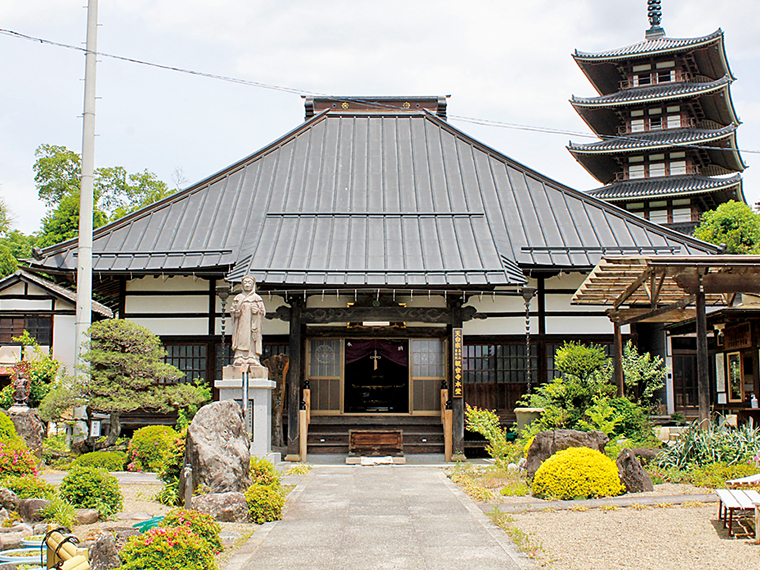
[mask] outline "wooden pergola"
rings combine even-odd
[[[698,395],[700,420],[708,419],[710,406],[706,317],[706,306],[730,306],[738,293],[760,293],[760,256],[726,255],[694,256],[663,256],[611,256],[602,258],[573,296],[572,304],[607,305],[611,306],[607,313],[614,326],[615,338],[614,349],[615,375],[619,395],[623,394],[622,347],[621,327],[626,324],[663,322],[672,323],[696,317]]]

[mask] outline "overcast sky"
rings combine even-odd
[[[642,41],[647,27],[646,0],[365,1],[361,0],[280,1],[236,0],[100,0],[98,48],[102,52],[202,72],[330,95],[449,95],[450,122],[493,148],[569,186],[583,190],[600,186],[564,149],[569,140],[591,142],[583,137],[474,125],[455,118],[468,117],[529,126],[590,133],[567,101],[572,94],[590,96],[596,94],[571,57],[572,50],[601,51]],[[187,186],[256,151],[303,122],[303,102],[298,94],[247,86],[103,58],[97,69],[96,167],[122,165],[130,172],[150,170],[174,187],[173,174],[180,170]],[[37,200],[32,168],[35,150],[41,143],[64,145],[80,153],[83,98],[84,55],[75,51],[0,35],[0,194],[12,210],[17,228],[27,233],[37,231],[46,208]],[[745,151],[760,151],[760,36],[760,3],[756,0],[663,0],[663,25],[669,37],[698,37],[723,28],[730,66],[737,79],[732,88],[734,104],[743,123],[737,134],[745,162],[751,166],[744,174],[744,192],[750,204],[760,200],[760,155]],[[6,0],[0,3],[0,28],[71,45],[84,45],[86,29],[85,0]]]

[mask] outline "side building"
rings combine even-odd
[[[349,428],[376,424],[403,429],[405,452],[441,452],[440,384],[455,387],[454,335],[463,334],[462,361],[463,397],[453,398],[455,451],[464,449],[464,402],[496,410],[509,422],[517,400],[534,385],[554,376],[554,351],[570,339],[612,345],[613,327],[603,310],[570,305],[573,294],[603,255],[706,255],[718,248],[658,225],[550,179],[470,137],[446,121],[446,97],[307,98],[305,121],[266,147],[174,195],[96,230],[93,245],[94,288],[119,316],[143,324],[161,336],[169,351],[169,360],[193,378],[218,379],[228,354],[230,323],[217,292],[251,274],[268,312],[264,327],[264,355],[289,354],[286,421],[289,452],[299,453],[298,409],[307,381],[313,398],[308,452],[346,452]],[[71,241],[45,249],[32,264],[35,270],[74,280],[77,244]],[[622,331],[651,341],[651,330],[642,324]]]
[[[588,144],[569,143],[568,149],[579,163],[604,186],[588,193],[593,196],[615,204],[638,216],[688,234],[692,233],[704,212],[730,200],[745,201],[740,173],[746,168],[737,146],[736,132],[740,123],[731,99],[730,87],[734,79],[726,57],[723,32],[719,30],[704,37],[680,39],[666,37],[660,24],[658,11],[650,12],[651,26],[644,40],[629,46],[598,53],[574,52],[573,58],[599,94],[594,97],[572,97],[571,104],[601,141]]]

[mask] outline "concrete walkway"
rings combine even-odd
[[[532,562],[519,552],[503,531],[492,524],[480,509],[436,468],[429,466],[330,466],[315,467],[290,495],[283,520],[260,527],[253,536],[225,565],[225,570],[291,570],[352,569],[513,570],[533,568]]]

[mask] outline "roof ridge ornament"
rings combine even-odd
[[[661,0],[647,0],[648,8],[648,16],[651,26],[649,30],[647,30],[645,35],[646,39],[651,39],[665,36],[665,30],[660,26],[662,18]]]

